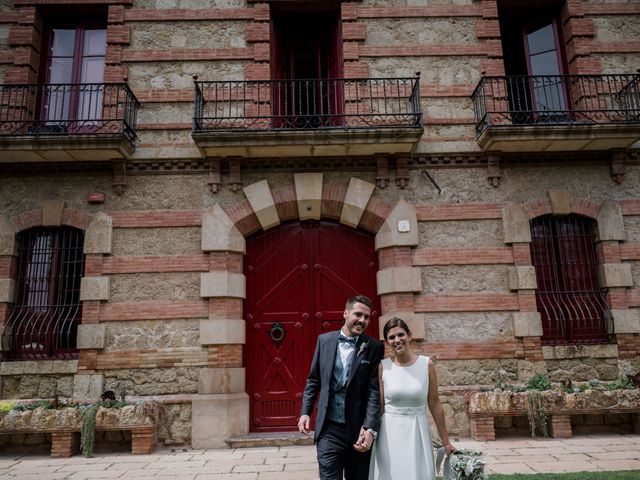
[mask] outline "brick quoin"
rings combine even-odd
[[[4,326],[9,317],[9,304],[5,303],[0,303],[0,326]]]
[[[17,257],[6,255],[8,256],[0,256],[0,279],[13,278],[17,276],[17,272],[18,266]]]
[[[542,348],[540,337],[522,337],[523,344],[524,356],[525,360],[532,362],[536,362],[543,361],[543,357]]]
[[[618,345],[619,359],[636,359],[640,354],[640,336],[636,334],[616,334],[616,340]]]
[[[346,62],[343,69],[343,73],[345,78],[369,78],[369,66],[367,63],[359,62]]]
[[[95,324],[99,323],[100,319],[101,303],[100,301],[82,301],[82,315],[81,324]]]
[[[392,247],[383,249],[378,252],[379,269],[381,270],[394,267],[410,267],[413,265],[412,258],[412,249],[409,247]]]
[[[341,21],[343,22],[352,21],[356,21],[358,18],[358,8],[356,4],[352,3],[345,3],[341,5]]]
[[[530,243],[514,243],[512,246],[512,252],[515,265],[519,266],[532,265],[531,250]]]
[[[262,81],[270,78],[270,65],[267,63],[261,63],[259,64],[247,64],[245,67],[245,80],[250,81]]]
[[[609,288],[606,295],[607,301],[609,305],[612,309],[628,309],[630,305],[630,300],[628,291],[624,288]]]
[[[627,290],[628,300],[630,308],[631,307],[640,307],[640,288],[633,288]]]
[[[406,294],[386,294],[380,296],[381,306],[382,312],[415,312],[414,301],[414,295],[410,293]]]
[[[104,83],[122,83],[126,77],[128,79],[128,68],[123,66],[106,66],[104,70]]]
[[[518,298],[519,310],[522,312],[537,312],[537,306],[536,302],[535,293],[532,291],[519,290],[518,293]]]
[[[253,60],[257,62],[269,62],[271,53],[270,52],[270,43],[266,42],[261,43],[255,43],[253,46]]]
[[[366,23],[356,22],[348,22],[342,24],[342,36],[343,40],[348,41],[364,41],[366,38]]]
[[[595,247],[597,258],[598,263],[621,263],[621,254],[620,243],[617,241],[602,241],[597,243],[596,243]]]
[[[79,354],[78,365],[78,374],[85,374],[94,373],[96,369],[97,361],[97,350],[93,349],[89,350],[80,350]]]
[[[243,315],[243,299],[226,297],[222,297],[220,298],[210,298],[208,305],[208,318],[213,319],[241,319]]]
[[[504,63],[502,59],[482,59],[480,62],[480,70],[484,76],[504,76],[505,74]]]
[[[243,254],[234,252],[211,252],[209,255],[209,271],[227,271],[235,273],[242,273],[243,269]]]
[[[505,204],[499,203],[489,203],[479,202],[477,203],[455,204],[423,205],[416,205],[416,210],[418,221],[440,221],[469,220],[480,220],[484,219],[489,220],[498,219],[502,219],[502,210]]]
[[[242,367],[243,363],[243,345],[233,344],[235,345],[213,345],[208,347],[208,365],[212,367]]]
[[[84,276],[87,277],[98,276],[102,275],[103,271],[103,258],[104,258],[102,254],[85,254]]]
[[[129,25],[114,25],[112,24],[107,26],[107,44],[121,44],[126,45],[130,44],[131,28]]]
[[[270,42],[270,24],[261,22],[259,23],[251,23],[246,26],[246,42],[250,43],[253,42]]]
[[[476,36],[478,39],[491,38],[500,38],[500,29],[498,20],[492,20],[483,19],[476,22]]]
[[[17,26],[13,25],[9,31],[8,44],[11,46],[28,46],[39,50],[41,39],[41,33],[33,26],[25,25],[27,26]]]
[[[512,248],[508,247],[466,248],[463,247],[459,248],[426,248],[416,249],[413,253],[413,265],[419,266],[444,265],[461,265],[510,264],[514,263],[514,258]]]
[[[125,10],[124,6],[120,5],[112,5],[108,7],[108,16],[107,20],[108,24],[123,24],[125,21]]]
[[[250,11],[253,13],[253,19],[256,21],[270,22],[270,5],[267,3],[256,3]]]

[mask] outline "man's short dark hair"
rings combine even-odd
[[[372,307],[372,302],[370,298],[366,296],[362,295],[354,295],[356,296],[349,297],[347,301],[345,306],[345,310],[349,310],[356,304],[354,303],[359,303],[363,304],[371,309]]]

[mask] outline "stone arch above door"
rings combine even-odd
[[[410,324],[415,338],[424,338],[424,317],[415,313],[413,302],[414,293],[422,291],[421,270],[412,266],[411,250],[419,244],[417,217],[414,207],[402,199],[392,202],[373,196],[375,185],[352,176],[347,185],[325,181],[322,173],[293,173],[292,182],[272,188],[266,179],[244,187],[245,198],[226,209],[217,204],[204,212],[202,222],[202,250],[210,255],[210,271],[201,274],[201,297],[209,299],[209,316],[200,322],[200,344],[211,352],[209,365],[201,371],[198,395],[193,398],[193,410],[192,437],[193,448],[214,448],[226,446],[224,438],[249,432],[249,400],[245,390],[245,369],[243,364],[229,358],[242,351],[246,338],[243,304],[246,288],[242,267],[246,247],[245,238],[256,232],[269,229],[289,220],[334,220],[353,228],[359,228],[375,234],[375,245],[379,258],[379,270],[377,274],[377,287],[382,306],[381,323],[393,315],[403,316]],[[214,423],[219,427],[213,434],[209,426]]]

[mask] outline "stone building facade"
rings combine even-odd
[[[0,372],[0,398],[97,398],[103,391],[125,389],[130,396],[159,399],[168,406],[161,441],[198,447],[222,447],[229,436],[291,428],[291,411],[257,414],[253,405],[269,392],[259,385],[257,373],[273,370],[276,384],[290,374],[286,402],[295,406],[306,352],[284,355],[282,348],[310,323],[336,321],[328,311],[298,311],[300,319],[271,316],[261,324],[253,319],[265,281],[277,284],[281,277],[252,274],[261,246],[283,243],[285,228],[337,229],[340,240],[356,232],[371,244],[370,278],[379,301],[378,322],[398,315],[410,322],[419,350],[435,358],[449,430],[464,436],[471,432],[464,395],[493,384],[494,371],[502,369],[511,382],[525,382],[536,372],[547,373],[553,381],[611,380],[640,370],[640,103],[640,4],[624,0],[548,0],[537,2],[498,0],[365,0],[325,2],[232,0],[0,0],[0,8],[0,228],[0,328],[3,332]],[[543,267],[536,265],[532,221],[588,218],[597,280],[599,336],[549,340],[546,323],[565,321],[540,297]],[[63,352],[45,349],[23,313],[44,307],[29,297],[19,271],[36,257],[23,258],[29,232],[47,232],[65,227],[83,234],[77,329],[64,326],[73,338]],[[98,90],[87,92],[71,86],[60,95],[74,104],[97,98],[101,109],[95,124],[82,123],[84,113],[52,113],[53,87],[26,87],[54,83],[51,72],[70,57],[75,62],[97,57],[104,67]],[[295,97],[308,92],[297,82],[314,64],[283,40],[298,35],[293,18],[318,38],[316,60],[329,68],[317,73],[311,92],[330,114]],[[91,53],[86,35],[83,53],[59,53],[51,38],[73,30],[77,35],[104,30],[103,50]],[[295,93],[288,107],[277,92],[278,82]],[[274,349],[265,358],[260,335],[268,331]],[[553,41],[538,52],[535,34],[546,32]],[[325,39],[311,27],[315,19],[333,33]],[[76,25],[74,16],[61,21],[67,11],[93,20]],[[212,103],[213,87],[220,88],[221,110]],[[342,267],[348,271],[355,256],[345,257]],[[345,250],[329,245],[330,258]],[[294,252],[276,252],[277,262]],[[320,261],[301,270],[323,269]],[[572,308],[587,301],[573,296]],[[394,111],[394,97],[405,109]],[[308,337],[302,349],[314,349]]]

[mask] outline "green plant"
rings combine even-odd
[[[102,406],[100,402],[96,402],[82,411],[82,422],[80,434],[81,451],[85,457],[92,457],[95,444],[96,424],[98,409]]]
[[[14,401],[0,401],[0,412],[6,413],[10,411],[15,408],[16,402]]]
[[[547,422],[547,413],[544,404],[544,399],[541,393],[537,391],[531,391],[527,393],[527,415],[532,438],[536,438],[536,431],[539,431],[544,437],[548,437]]]
[[[55,408],[51,402],[47,400],[38,400],[40,401],[29,403],[16,403],[12,409],[18,411],[27,411],[34,410],[38,408],[51,409]]]
[[[613,390],[624,389],[635,389],[636,387],[632,382],[629,377],[625,376],[624,377],[620,377],[614,381],[604,385],[604,389],[609,391]]]
[[[542,391],[549,390],[551,387],[551,383],[548,376],[541,373],[537,373],[529,379],[526,385],[527,390],[531,390]]]

